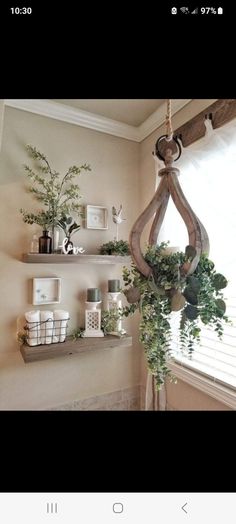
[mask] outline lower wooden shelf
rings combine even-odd
[[[105,336],[100,338],[99,337],[87,338],[81,338],[75,341],[69,336],[65,342],[38,346],[29,346],[25,344],[21,346],[20,350],[23,358],[26,363],[74,355],[77,355],[83,352],[94,351],[100,349],[108,349],[130,345],[132,344],[132,337],[128,335],[118,337],[110,335]]]

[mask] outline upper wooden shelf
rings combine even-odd
[[[29,346],[26,344],[22,345],[20,349],[23,358],[26,363],[45,360],[74,355],[77,355],[83,352],[89,352],[101,349],[106,350],[117,347],[128,346],[132,345],[132,337],[129,335],[125,335],[121,337],[111,335],[107,335],[103,337],[81,338],[75,341],[70,337],[67,338],[65,342],[48,344],[49,345]]]
[[[99,264],[128,264],[131,260],[131,256],[125,256],[103,255],[86,255],[82,254],[78,255],[51,254],[35,254],[30,253],[26,254],[23,254],[23,262],[30,263],[36,263],[40,264],[44,263],[49,264],[66,264],[70,263],[75,264],[86,264],[90,263]]]

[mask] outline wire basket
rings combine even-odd
[[[49,344],[56,343],[65,342],[66,338],[69,318],[65,319],[60,319],[56,320],[50,318],[45,321],[37,322],[28,322],[24,327],[26,334],[26,341],[27,345],[32,346],[36,346],[44,344]]]

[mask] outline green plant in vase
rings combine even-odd
[[[101,320],[101,329],[103,330],[104,334],[105,335],[106,335],[112,332],[116,332],[117,330],[117,323],[124,314],[124,308],[113,309],[115,310],[106,311],[106,310],[102,311]],[[121,338],[124,334],[124,332],[123,331],[118,331],[119,335]]]
[[[73,254],[73,244],[71,240],[72,235],[75,233],[79,230],[81,226],[75,222],[71,216],[66,216],[66,215],[61,217],[61,219],[57,221],[57,225],[62,229],[65,235],[66,241],[64,245],[64,247],[68,253],[69,254]],[[83,216],[82,213],[81,216]]]
[[[68,168],[67,172],[63,175],[52,169],[46,156],[30,144],[25,147],[29,154],[37,163],[37,171],[26,165],[23,165],[27,176],[32,185],[27,187],[27,191],[32,194],[35,200],[41,203],[45,207],[37,212],[29,212],[24,209],[20,209],[24,222],[30,224],[39,224],[43,229],[48,231],[50,228],[54,233],[54,228],[64,217],[74,213],[77,218],[84,217],[83,208],[79,203],[79,199],[81,198],[79,185],[73,182],[76,177],[80,175],[83,171],[91,171],[91,167],[87,164],[79,166],[74,165]]]
[[[182,269],[184,264],[188,264],[196,257],[196,250],[191,246],[187,246],[185,251],[166,255],[165,250],[169,243],[164,242],[156,246],[149,246],[144,257],[152,269],[152,274],[147,278],[140,273],[133,263],[131,269],[123,268],[124,292],[130,305],[124,309],[123,313],[126,317],[138,310],[141,316],[140,321],[140,340],[143,344],[149,369],[155,378],[157,389],[161,389],[167,375],[173,380],[168,364],[172,356],[172,339],[177,334],[172,332],[171,322],[173,317],[173,312],[180,312],[179,327],[179,343],[181,351],[188,354],[191,358],[196,343],[200,342],[201,329],[205,325],[212,327],[221,340],[224,329],[224,324],[230,321],[225,314],[226,308],[222,290],[228,285],[225,277],[215,271],[214,264],[206,255],[202,255],[194,272],[190,275],[186,275]]]
[[[116,241],[115,239],[114,241],[110,241],[102,245],[99,250],[100,254],[105,255],[116,255],[125,256],[130,254],[129,242],[122,240]]]

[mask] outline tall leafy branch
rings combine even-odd
[[[84,171],[91,171],[90,165],[86,163],[80,166],[74,166],[69,167],[65,175],[61,177],[60,173],[52,169],[47,157],[34,147],[28,144],[26,148],[29,154],[37,163],[37,169],[39,173],[24,163],[24,168],[27,176],[32,185],[27,187],[27,191],[32,194],[37,201],[44,205],[46,209],[39,210],[37,214],[29,212],[23,209],[20,210],[23,216],[24,222],[31,224],[35,223],[43,227],[49,227],[57,224],[60,219],[74,213],[79,217],[83,216],[82,206],[78,202],[81,197],[80,192],[80,187],[72,181]]]

